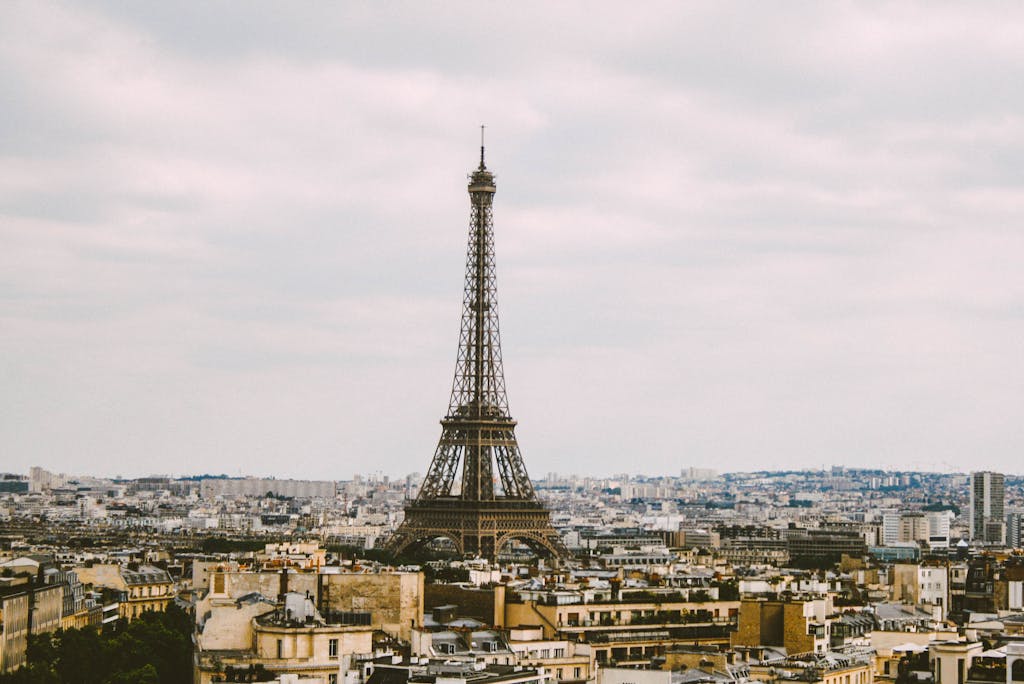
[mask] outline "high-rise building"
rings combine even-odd
[[[899,511],[891,510],[882,512],[882,544],[888,546],[894,545],[899,541],[900,519]]]
[[[1004,474],[995,472],[983,471],[972,473],[970,480],[970,530],[972,540],[989,543],[1004,544],[1006,533],[1004,506]]]
[[[928,523],[929,545],[932,550],[939,549],[944,549],[950,547],[950,525],[952,520],[955,516],[951,510],[942,510],[940,511],[929,511],[926,515]]]
[[[905,512],[900,515],[899,530],[899,542],[908,542],[927,541],[929,532],[926,518],[923,513],[915,511]]]
[[[717,478],[717,473],[714,469],[691,467],[681,469],[681,479],[689,481],[698,481],[713,480]]]
[[[1024,513],[1018,511],[1008,513],[1006,521],[1006,543],[1008,547],[1015,548],[1022,548],[1022,533],[1024,533]]]

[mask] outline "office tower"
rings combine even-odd
[[[1022,548],[1022,532],[1024,532],[1024,514],[1019,511],[1008,513],[1006,523],[1006,545],[1011,548]]]
[[[995,472],[983,471],[970,474],[970,530],[972,540],[985,543],[1005,544],[1004,491],[1004,474]]]

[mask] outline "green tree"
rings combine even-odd
[[[151,684],[177,684],[190,681],[192,676],[192,619],[182,610],[172,603],[165,612],[148,612],[119,630],[101,633],[91,628],[70,630],[32,637],[27,650],[28,665],[12,674],[0,675],[0,684]]]
[[[156,668],[151,664],[147,664],[139,668],[130,672],[125,672],[114,674],[103,683],[105,684],[160,684],[163,680],[159,675]]]

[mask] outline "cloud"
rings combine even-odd
[[[0,9],[0,240],[0,352],[4,359],[0,445],[12,470],[30,466],[135,474],[208,470],[335,478],[375,466],[395,475],[426,468],[445,407],[455,349],[468,211],[464,175],[476,162],[476,125],[488,124],[488,163],[499,174],[495,220],[503,339],[511,403],[531,471],[674,472],[680,466],[715,461],[723,469],[860,464],[897,468],[903,463],[1013,470],[1024,436],[1012,408],[1024,385],[1024,368],[1012,362],[1024,336],[1024,240],[1019,231],[1024,141],[1020,16],[1016,7],[664,4],[629,10],[613,4],[310,6],[286,12],[277,4],[210,3],[177,8],[97,2],[9,4]]]

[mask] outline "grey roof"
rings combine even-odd
[[[931,613],[913,605],[890,602],[882,602],[873,605],[874,612],[879,621],[905,620],[912,621],[918,621],[922,619],[931,619]]]
[[[271,599],[266,597],[258,592],[251,592],[238,597],[235,602],[240,608],[243,605],[250,605],[262,602],[274,604],[276,602]]]
[[[712,684],[727,683],[732,684],[735,680],[727,674],[716,671],[711,672],[697,668],[689,668],[682,671],[673,671],[671,675],[671,684],[690,684],[705,683]]]
[[[126,568],[122,568],[121,575],[127,585],[144,585],[149,584],[172,583],[170,575],[164,570],[154,566],[145,565],[139,566],[138,570],[131,570]]]

